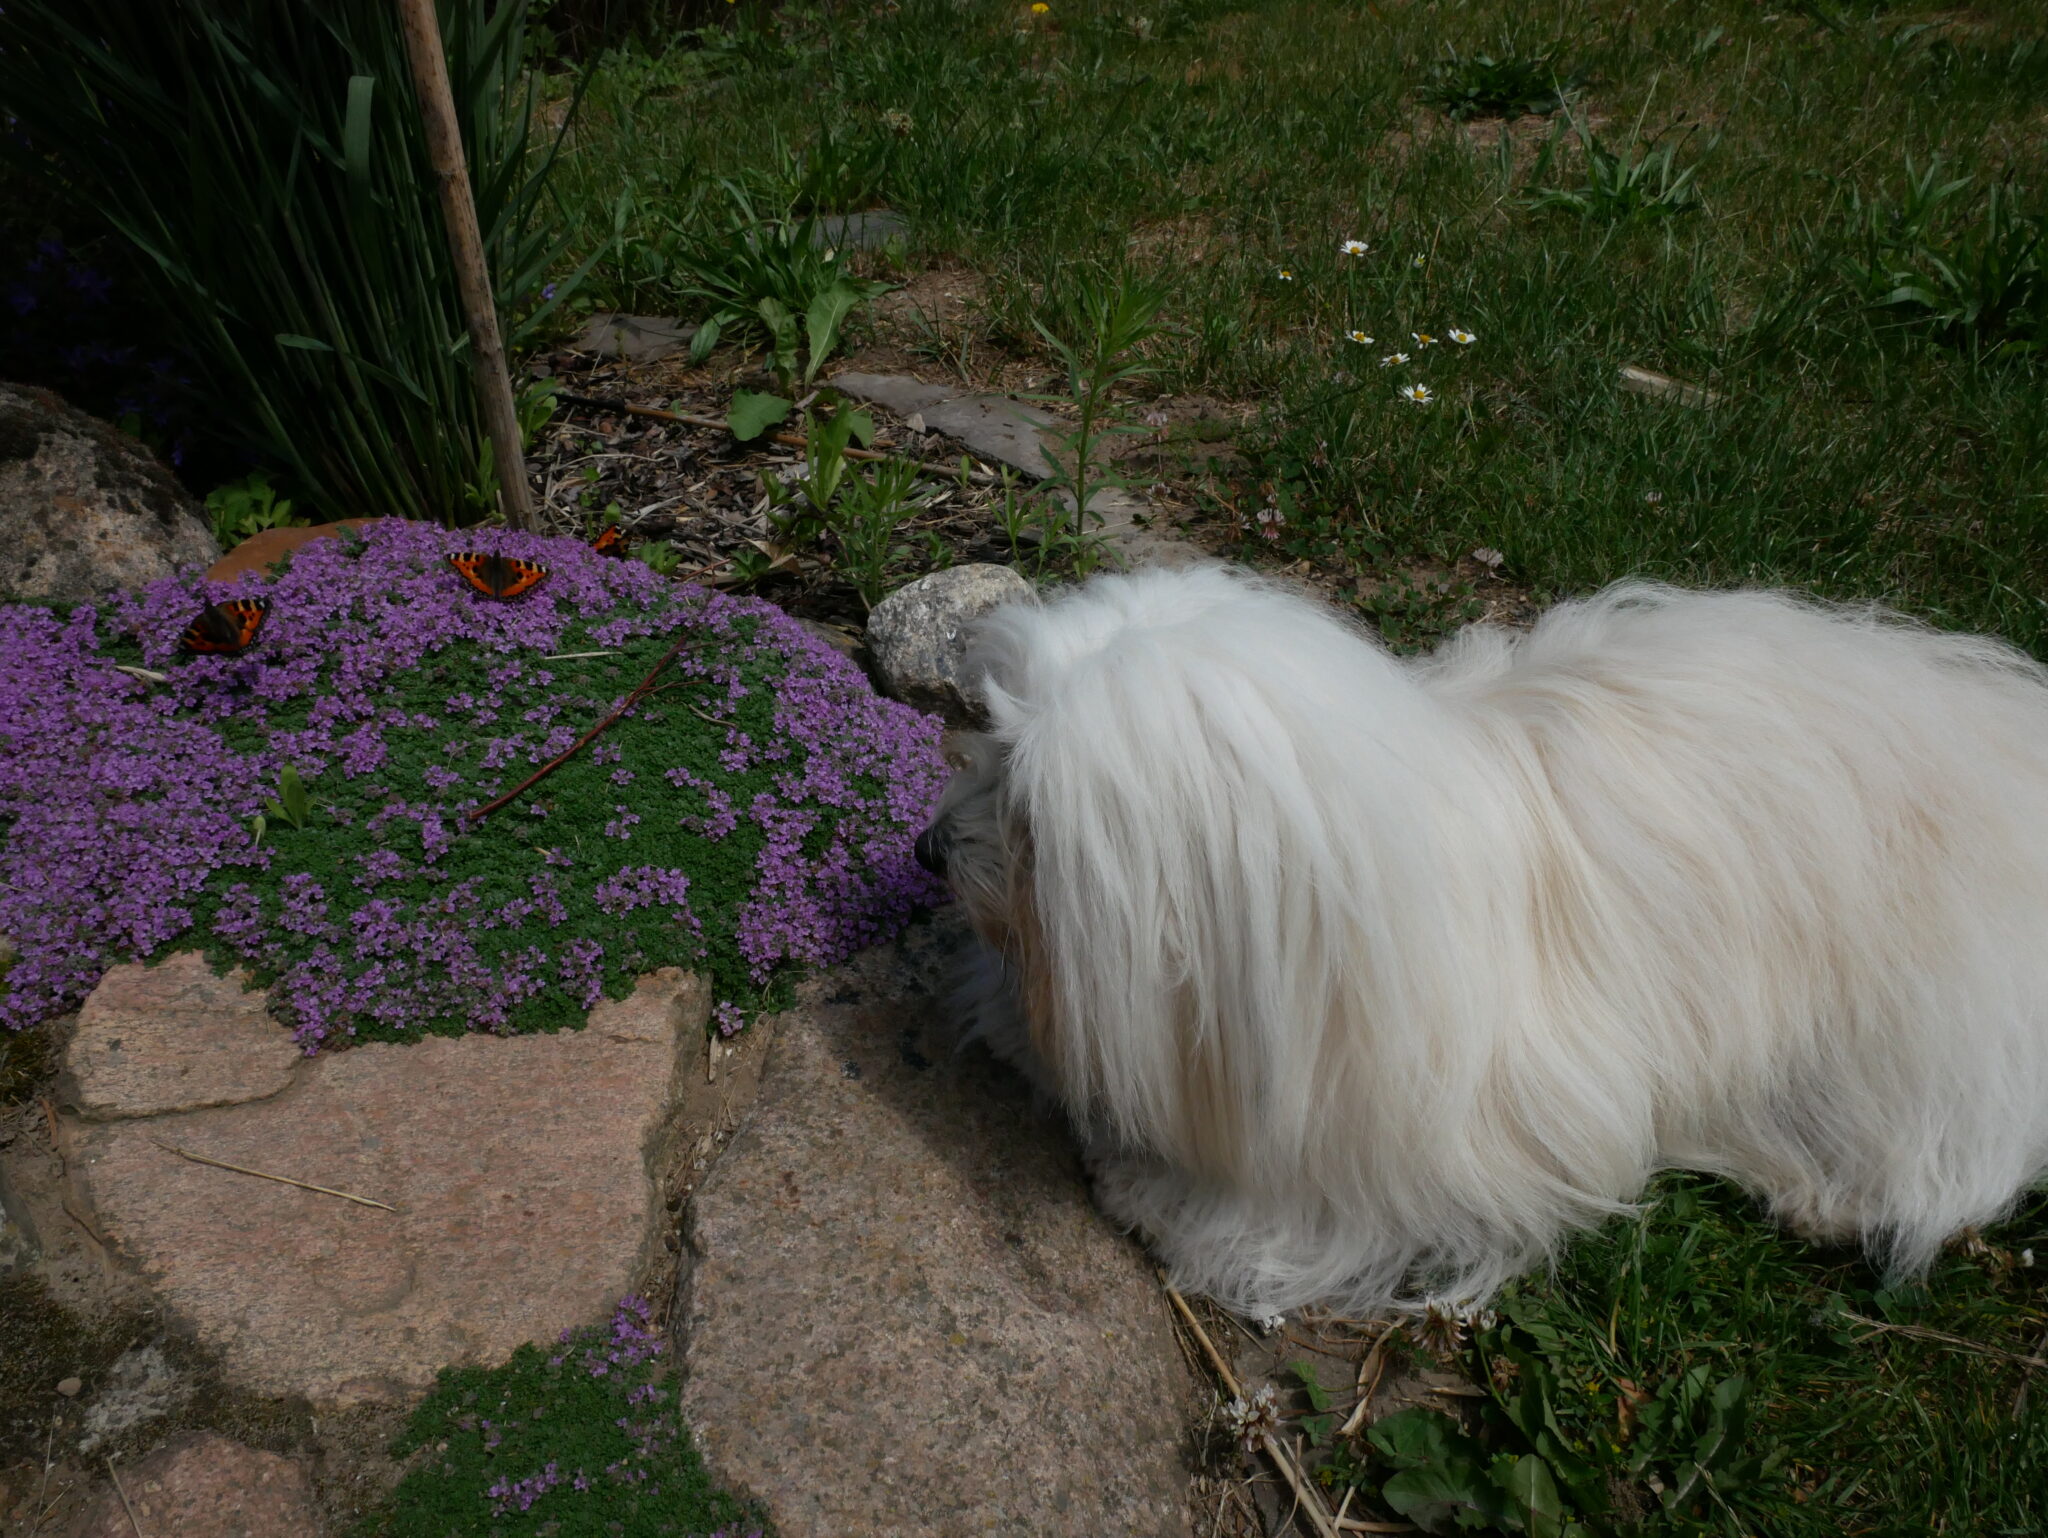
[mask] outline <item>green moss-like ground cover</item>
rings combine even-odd
[[[358,1524],[355,1538],[448,1538],[448,1534],[567,1538],[760,1538],[762,1526],[739,1501],[715,1487],[674,1412],[675,1389],[663,1370],[659,1344],[645,1332],[646,1305],[629,1298],[621,1302],[610,1327],[566,1333],[557,1351],[526,1345],[502,1368],[445,1370],[392,1449],[396,1455],[420,1454],[386,1509]]]

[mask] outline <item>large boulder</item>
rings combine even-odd
[[[0,383],[0,598],[58,602],[87,600],[116,588],[134,589],[183,567],[205,567],[221,555],[198,505],[145,445],[69,405],[51,391]]]
[[[1199,1394],[1176,1341],[1168,1304],[1141,1249],[1095,1213],[1071,1136],[1018,1077],[979,1050],[959,1051],[943,982],[966,926],[952,912],[803,985],[795,1008],[776,1019],[753,1112],[697,1189],[688,1212],[683,1302],[677,1311],[684,1413],[716,1478],[764,1502],[782,1538],[887,1533],[891,1538],[1071,1534],[1172,1538],[1185,1534],[1189,1479],[1180,1454]]]

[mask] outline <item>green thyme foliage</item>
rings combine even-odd
[[[721,1530],[734,1534],[759,1531],[740,1502],[714,1485],[675,1414],[674,1381],[658,1360],[621,1365],[598,1377],[587,1371],[581,1357],[601,1341],[601,1332],[586,1330],[553,1352],[528,1344],[503,1368],[444,1369],[393,1448],[395,1455],[419,1455],[384,1510],[360,1522],[352,1538],[447,1538],[451,1534],[493,1534],[508,1538],[697,1538]]]
[[[680,766],[720,785],[740,807],[773,790],[779,766],[768,762],[732,775],[718,763],[729,729],[766,741],[774,737],[774,664],[760,657],[740,669],[749,693],[715,724],[696,712],[706,706],[683,684],[623,720],[523,796],[460,834],[436,867],[423,864],[418,825],[400,818],[373,830],[374,817],[390,800],[439,800],[428,771],[452,771],[473,782],[504,776],[507,788],[534,768],[522,754],[500,771],[482,768],[492,739],[507,728],[468,729],[452,718],[450,697],[489,694],[506,658],[460,642],[445,649],[429,667],[391,679],[389,705],[436,726],[386,731],[384,764],[351,780],[333,768],[307,783],[318,808],[301,828],[277,817],[269,828],[270,868],[244,875],[268,916],[268,933],[291,961],[313,954],[314,941],[285,927],[284,882],[293,876],[313,878],[336,910],[359,909],[374,895],[357,886],[365,857],[381,855],[401,861],[408,874],[376,885],[374,897],[413,908],[458,882],[475,881],[479,916],[531,898],[533,877],[560,876],[563,890],[584,893],[546,933],[554,951],[583,940],[604,946],[607,992],[621,997],[638,973],[671,964],[709,971],[719,997],[758,1002],[763,996],[737,946],[737,919],[755,884],[763,834],[743,817],[724,839],[705,839],[681,827],[680,818],[710,813],[701,793],[668,784],[663,772]],[[612,655],[551,663],[555,682],[532,688],[578,725],[594,725],[671,644],[661,636],[638,638]],[[659,904],[609,916],[586,898],[598,875],[648,864],[689,869],[691,910],[703,926],[700,935]],[[547,1030],[580,1025],[585,1010],[568,991],[548,987],[514,1010],[511,1028]],[[467,1028],[452,1011],[390,1026],[358,1022],[357,1040],[405,1039],[420,1032],[457,1035]],[[481,961],[500,967],[535,941],[530,927],[472,930]],[[201,933],[211,931],[226,897],[222,882],[204,890],[195,907]],[[311,700],[272,713],[267,731],[291,730],[311,712]],[[560,646],[566,652],[603,650],[576,626]],[[627,786],[612,782],[621,769],[635,776]],[[236,958],[216,941],[219,961]],[[642,819],[620,829],[622,814]]]

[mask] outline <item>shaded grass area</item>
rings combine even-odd
[[[1632,572],[1695,581],[1783,581],[1841,597],[1880,597],[1946,624],[1994,629],[2039,650],[2048,616],[2043,457],[2048,408],[2035,355],[2045,302],[2018,246],[1982,262],[1992,185],[2024,221],[2040,216],[2048,37],[2034,8],[2009,0],[1941,16],[1822,2],[1774,13],[1738,3],[1377,5],[1063,4],[1034,23],[1023,6],[908,4],[888,10],[745,12],[706,46],[616,58],[594,84],[561,188],[585,249],[622,234],[594,276],[606,301],[660,309],[677,299],[674,257],[712,172],[817,202],[883,200],[909,215],[923,255],[962,259],[987,275],[989,334],[1015,351],[1035,348],[1034,319],[1058,323],[1080,267],[1132,267],[1169,283],[1168,330],[1152,348],[1165,388],[1249,398],[1265,409],[1250,479],[1291,485],[1300,513],[1284,552],[1361,571],[1488,546],[1539,594],[1580,591]],[[1564,116],[1594,127],[1605,152],[1633,161],[1676,144],[1669,173],[1693,172],[1685,218],[1606,217],[1630,198],[1540,209],[1541,193],[1586,183],[1585,151]],[[1964,294],[1894,302],[1854,278],[1875,227],[1931,283],[1945,262]],[[1709,386],[1723,403],[1705,411],[1624,394],[1615,373],[1629,362]],[[1528,78],[1501,99],[1541,107],[1538,76],[1568,84],[1559,114],[1489,121],[1481,68]],[[1913,232],[1909,171],[1937,157],[1969,186]],[[1469,358],[1409,342],[1454,325],[1478,334]],[[1431,386],[1427,408],[1396,396],[1411,381]],[[1372,243],[1364,259],[1338,255],[1352,236]],[[1400,349],[1413,362],[1380,371],[1377,357]],[[1355,328],[1378,339],[1369,354],[1344,339]]]
[[[2048,1375],[2015,1359],[2041,1357],[2048,1324],[2048,1251],[2048,1197],[2035,1196],[2009,1221],[1950,1248],[1921,1285],[1889,1285],[1851,1252],[1806,1246],[1763,1222],[1739,1191],[1707,1177],[1672,1175],[1659,1182],[1643,1220],[1614,1223],[1574,1246],[1553,1278],[1522,1282],[1501,1300],[1499,1327],[1479,1334],[1466,1360],[1476,1381],[1494,1391],[1480,1417],[1490,1444],[1521,1455],[1549,1437],[1559,1474],[1571,1469],[1596,1530],[1798,1534],[1959,1533],[2025,1535],[2048,1526]]]

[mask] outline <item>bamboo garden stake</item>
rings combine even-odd
[[[453,101],[434,0],[397,0],[430,156],[438,187],[452,258],[469,333],[475,385],[495,459],[504,516],[511,527],[531,531],[537,527],[529,495],[510,381]]]

